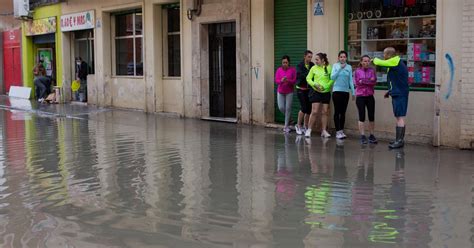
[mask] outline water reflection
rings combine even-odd
[[[473,156],[471,152],[436,150],[424,147],[407,146],[404,150],[388,151],[378,146],[361,147],[356,141],[337,142],[332,140],[308,139],[254,127],[237,127],[226,124],[158,117],[153,115],[116,111],[103,112],[83,118],[56,118],[34,115],[27,118],[18,118],[9,111],[0,111],[0,247],[157,247],[231,247],[240,246],[279,247],[469,247],[473,245],[472,214]]]

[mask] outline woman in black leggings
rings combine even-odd
[[[374,130],[375,108],[374,88],[376,84],[376,74],[374,69],[369,67],[370,57],[365,55],[361,58],[359,67],[354,73],[353,81],[356,87],[355,93],[357,98],[356,99],[356,104],[358,109],[359,115],[359,129],[361,136],[360,140],[361,144],[366,144],[369,142],[373,144],[377,144],[377,140],[373,134]],[[366,109],[367,109],[369,121],[369,129],[370,135],[368,139],[365,134],[365,129],[364,125],[366,113]]]
[[[350,96],[354,97],[354,86],[352,76],[352,67],[347,64],[347,52],[341,50],[338,55],[338,62],[334,64],[332,68],[331,79],[334,80],[333,91],[332,98],[333,96],[334,110],[334,120],[336,131],[336,139],[343,139],[347,137],[344,133],[345,120],[345,116]]]

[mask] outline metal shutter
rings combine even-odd
[[[291,62],[291,66],[296,66],[303,58],[304,51],[307,49],[307,0],[275,0],[274,12],[275,46],[275,51],[274,55],[275,59],[275,71],[281,64],[281,58],[284,54],[290,56]],[[279,110],[277,104],[277,87],[274,83],[275,101],[275,122],[280,123],[284,123],[284,115]],[[292,109],[292,120],[296,122],[300,106],[296,94],[294,94]]]

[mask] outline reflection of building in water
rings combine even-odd
[[[474,160],[474,153],[470,152],[470,162],[462,164],[453,161],[459,161],[459,157],[441,149],[437,153],[437,175],[435,183],[435,191],[432,196],[434,202],[429,212],[432,222],[430,229],[430,235],[431,239],[428,244],[432,247],[472,247],[474,240],[473,218],[474,194],[474,167],[471,165]]]

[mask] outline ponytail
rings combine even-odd
[[[317,53],[319,54],[315,54],[322,60],[324,67],[325,73],[328,74],[327,66],[329,65],[329,60],[328,62],[327,54],[325,53]]]

